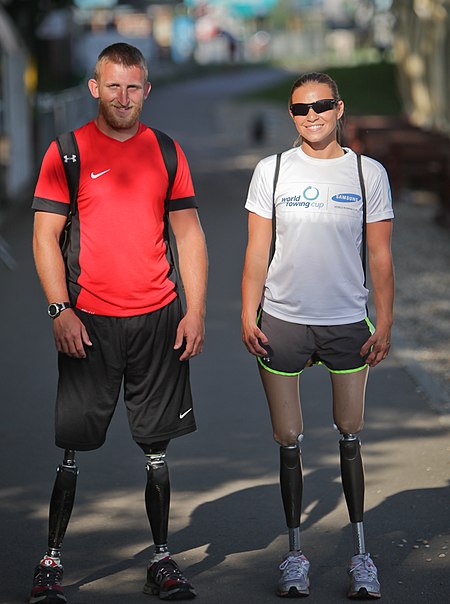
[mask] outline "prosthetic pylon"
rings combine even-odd
[[[59,557],[61,547],[70,518],[74,502],[78,472],[78,469],[75,463],[75,451],[71,450],[66,450],[64,456],[63,463],[58,466],[57,470],[57,474],[50,502],[49,521],[48,555],[52,556]]]

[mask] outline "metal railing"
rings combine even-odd
[[[94,108],[95,101],[90,95],[86,83],[57,93],[48,93],[38,94],[36,100],[36,161],[39,165],[46,150],[51,142],[58,134],[75,129],[90,119],[94,112]]]

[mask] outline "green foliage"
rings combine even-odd
[[[360,115],[364,114],[381,115],[399,115],[402,111],[402,106],[396,78],[396,68],[394,64],[385,62],[375,64],[359,65],[350,68],[340,67],[335,67],[325,70],[337,83],[341,97],[345,102],[347,114]]]
[[[393,63],[385,62],[358,65],[357,66],[325,68],[321,70],[328,74],[337,82],[340,94],[346,105],[346,113],[356,115],[368,114],[375,115],[399,115],[402,111],[402,106],[396,78],[396,68]],[[287,76],[286,80],[273,86],[259,90],[254,93],[240,97],[244,100],[264,100],[272,103],[281,104],[287,107],[289,94],[293,83],[301,73]]]

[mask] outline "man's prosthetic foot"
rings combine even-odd
[[[163,600],[178,600],[193,599],[196,595],[195,589],[182,572],[174,560],[168,554],[167,556],[150,564],[147,571],[147,581],[143,589],[143,593],[150,595],[156,595]]]
[[[35,568],[33,581],[33,585],[29,601],[30,604],[65,604],[67,601],[62,588],[61,583],[63,575],[63,568],[58,559],[52,558],[46,555]]]

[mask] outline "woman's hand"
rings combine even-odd
[[[242,322],[242,339],[248,351],[255,356],[263,356],[267,354],[267,350],[262,346],[268,344],[268,340],[264,333],[259,329],[255,321],[247,321],[243,319]]]

